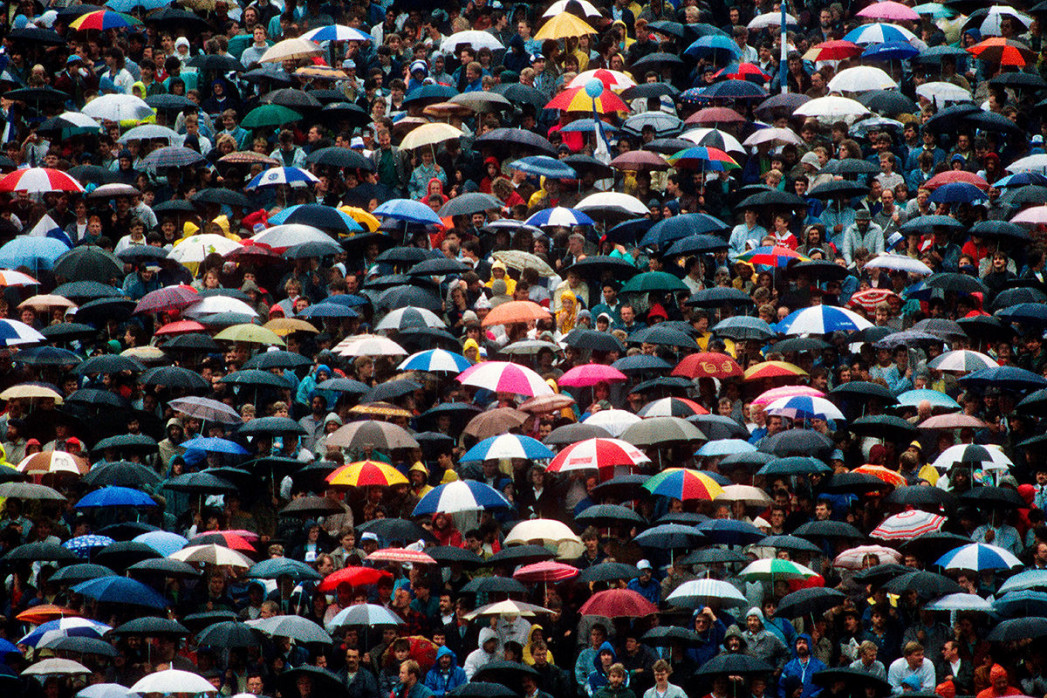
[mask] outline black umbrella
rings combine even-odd
[[[340,168],[373,170],[373,165],[370,160],[360,153],[348,148],[332,147],[326,147],[312,152],[307,158],[308,163]],[[291,221],[289,216],[288,222],[306,222],[304,221]],[[307,205],[312,210],[313,205]]]
[[[876,695],[886,696],[890,694],[892,690],[891,684],[884,679],[862,670],[845,667],[835,667],[821,670],[813,675],[812,680],[815,685],[830,688],[837,682],[843,682],[848,692],[855,696],[867,696],[866,689],[872,689]]]
[[[91,637],[71,636],[59,637],[39,645],[40,649],[78,653],[82,655],[93,655],[109,657],[119,656],[119,651],[111,644],[101,639]]]
[[[348,688],[339,678],[328,670],[308,665],[302,665],[286,671],[278,677],[276,683],[281,695],[286,696],[295,696],[300,694],[297,685],[299,678],[306,677],[310,680],[314,695],[336,698],[348,696]]]
[[[241,192],[224,188],[213,187],[204,189],[191,197],[191,201],[195,204],[227,205],[231,207],[244,208],[251,206],[250,200]]]
[[[543,94],[533,87],[519,83],[497,84],[492,89],[492,91],[499,93],[511,102],[518,105],[532,107],[539,111],[544,107],[548,100]],[[550,146],[549,151],[543,151],[555,156],[555,149]]]
[[[134,577],[155,575],[159,577],[186,578],[200,577],[203,573],[191,565],[177,560],[162,557],[142,560],[127,567],[127,572]]]
[[[439,210],[438,215],[442,217],[465,215],[470,215],[474,213],[481,213],[493,209],[500,209],[503,205],[502,201],[490,194],[475,192],[463,194],[450,200]]]
[[[610,438],[611,434],[600,426],[576,423],[561,426],[554,429],[543,439],[543,443],[552,446],[562,446],[572,444],[576,442],[593,438]]]
[[[263,417],[253,419],[239,428],[238,434],[249,435],[270,434],[305,434],[306,430],[295,420],[285,417]]]
[[[180,366],[163,366],[147,370],[141,375],[139,380],[142,385],[166,388],[176,388],[191,391],[197,391],[209,389],[211,385],[196,372]]]
[[[375,519],[361,524],[356,527],[357,532],[369,532],[374,533],[387,542],[401,541],[410,542],[420,539],[432,540],[432,535],[417,524],[409,520],[398,518],[387,518],[383,519]]]
[[[28,562],[43,561],[74,562],[80,559],[70,550],[56,543],[42,542],[34,542],[17,546],[2,556],[0,562]]]
[[[133,635],[144,636],[159,636],[164,635],[187,636],[192,633],[178,621],[160,617],[140,617],[123,624],[111,630],[108,634],[119,636],[129,636]]]
[[[209,626],[216,623],[228,621],[233,621],[237,619],[237,615],[234,611],[220,610],[202,612],[186,615],[182,620],[183,625],[188,628],[192,632],[199,632]]]
[[[475,569],[483,564],[484,559],[467,549],[454,546],[438,546],[426,549],[426,553],[435,560],[442,565],[459,564],[470,569]]]
[[[781,456],[787,456],[793,454],[803,454],[828,455],[834,448],[834,443],[827,437],[813,430],[797,429],[790,429],[766,438],[758,445],[761,451]]]
[[[870,474],[855,472],[845,472],[832,474],[822,486],[822,491],[837,493],[852,493],[856,494],[873,492],[890,489],[891,485]]]
[[[961,593],[963,590],[957,582],[940,574],[922,571],[915,571],[897,577],[885,583],[884,587],[888,592],[901,594],[908,591],[915,591],[922,596],[928,598],[934,598],[954,593]]]
[[[695,676],[712,676],[725,674],[730,675],[748,675],[770,673],[775,669],[761,659],[743,654],[722,654],[709,659],[695,672]]]
[[[701,644],[702,638],[693,630],[676,626],[658,626],[645,633],[641,639],[644,644],[653,647],[668,647],[677,644],[688,646]]]
[[[515,688],[520,685],[520,681],[523,676],[528,675],[538,678],[537,670],[523,663],[497,659],[483,665],[474,675],[474,680],[491,681]]]
[[[580,524],[591,525],[599,527],[608,527],[633,524],[642,524],[646,523],[645,519],[633,510],[620,505],[593,505],[574,518]]]
[[[157,452],[158,446],[157,441],[151,437],[143,434],[122,434],[105,438],[98,441],[90,450],[94,453],[98,453],[110,448],[125,451],[145,453],[152,453]]]
[[[585,278],[600,279],[607,275],[619,280],[624,280],[630,278],[638,273],[638,269],[632,264],[624,260],[608,256],[594,255],[585,258],[570,266],[568,270],[575,271]]]
[[[478,681],[474,679],[462,684],[446,693],[447,696],[455,696],[461,698],[517,698],[517,693],[500,683],[496,683],[487,681]]]
[[[712,547],[694,551],[676,562],[681,565],[745,564],[750,562],[749,558],[741,552],[735,549]]]
[[[634,62],[629,69],[632,74],[639,76],[645,75],[649,71],[653,71],[659,74],[665,68],[670,68],[674,69],[684,67],[685,63],[678,55],[664,52],[656,52],[647,55]]]
[[[117,298],[99,298],[80,305],[75,316],[85,322],[103,324],[113,320],[120,322],[128,319],[132,314],[135,306],[134,302],[127,299]]]
[[[461,592],[468,594],[494,593],[515,594],[527,594],[527,588],[517,580],[510,577],[490,576],[481,576],[475,578],[462,587]]]
[[[812,539],[827,538],[862,539],[863,535],[857,528],[850,524],[840,521],[825,520],[821,521],[812,521],[801,525],[794,531],[794,535]]]
[[[957,504],[957,498],[952,494],[938,487],[908,486],[897,488],[885,497],[884,503],[926,509],[933,512],[943,509],[953,509]]]
[[[914,569],[893,563],[883,563],[861,570],[854,575],[854,579],[864,584],[869,584],[878,587],[890,580],[903,575],[911,573]]]
[[[1018,492],[1010,488],[985,486],[969,490],[961,494],[960,499],[963,503],[972,505],[977,508],[1008,509],[1020,509],[1028,506]]]
[[[893,403],[897,400],[887,387],[875,383],[863,381],[852,381],[840,385],[834,388],[830,391],[829,395],[834,397],[839,396],[851,398],[858,400],[865,400],[872,398],[883,400],[888,403]]]
[[[113,254],[93,245],[83,245],[64,253],[55,261],[53,269],[56,276],[60,276],[71,281],[77,281],[90,280],[105,284],[114,279],[123,278],[123,264]]]
[[[577,328],[566,335],[562,341],[569,346],[596,351],[617,351],[625,354],[625,348],[617,337],[605,332],[581,328]]]
[[[258,369],[267,371],[273,369],[297,369],[313,364],[310,360],[299,353],[282,350],[271,350],[256,354],[245,362],[242,367],[246,369]]]
[[[649,475],[633,474],[616,476],[598,485],[593,489],[592,494],[595,501],[599,501],[606,497],[612,498],[619,501],[627,501],[649,496],[650,492],[641,486],[649,479]]]
[[[710,441],[735,438],[749,440],[750,434],[745,427],[729,417],[718,415],[706,414],[708,415],[695,415],[686,419],[695,424]],[[749,465],[764,464],[774,457],[760,452],[751,452],[744,454],[734,454],[740,458],[729,456],[721,461],[721,465],[735,465],[742,464]],[[733,459],[727,464],[727,459]]]
[[[823,167],[818,174],[846,175],[871,174],[880,172],[879,166],[861,159],[849,158],[832,160]]]
[[[552,559],[556,556],[546,548],[538,545],[507,546],[486,560],[485,565],[489,567],[503,565],[513,568],[519,565],[534,563]]]
[[[144,543],[132,541],[117,541],[103,548],[91,556],[94,562],[110,567],[115,570],[125,570],[132,565],[143,560],[154,559],[163,557],[160,553],[150,546]]]
[[[118,461],[95,467],[84,476],[81,481],[86,485],[92,487],[115,485],[137,488],[152,488],[158,486],[162,480],[154,471],[147,467],[139,464],[125,461]]]
[[[814,553],[818,554],[823,551],[820,547],[803,538],[797,536],[786,534],[780,535],[769,535],[759,541],[756,545],[760,547],[769,547],[803,553]]]
[[[238,488],[226,479],[204,472],[188,473],[174,477],[164,484],[164,488],[172,490],[197,494],[232,494],[237,492]]]
[[[987,634],[986,639],[991,642],[1008,642],[1047,637],[1047,618],[1039,617],[1026,617],[1002,621]]]
[[[209,626],[197,634],[196,638],[199,645],[228,649],[251,647],[261,644],[261,637],[252,630],[250,626],[238,621],[223,621]]]
[[[537,134],[521,129],[499,128],[488,132],[475,139],[473,143],[474,148],[480,150],[487,148],[499,152],[525,152],[532,154],[556,156],[556,150],[548,140]],[[542,104],[546,102],[543,97]]]
[[[84,563],[71,565],[62,568],[58,570],[51,576],[50,581],[59,584],[70,586],[93,579],[109,576],[115,576],[116,572],[109,568],[102,565]]]
[[[633,565],[616,562],[603,562],[582,570],[576,580],[579,584],[589,584],[595,582],[607,582],[621,580],[629,580],[639,576],[639,570]]]
[[[237,60],[228,54],[223,55],[217,54],[204,54],[196,56],[189,60],[188,65],[197,69],[201,72],[214,72],[219,73],[234,72],[245,72],[246,68]]]
[[[817,615],[842,604],[846,598],[845,594],[832,588],[822,587],[814,587],[799,590],[782,597],[778,604],[776,616],[787,618],[797,618],[809,615]]]
[[[855,434],[899,442],[910,442],[917,432],[916,427],[905,419],[892,415],[875,415],[856,419],[849,425],[849,429]]]

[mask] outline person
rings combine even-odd
[[[380,698],[377,681],[371,671],[361,665],[361,653],[359,647],[346,647],[345,652],[345,660],[340,677],[348,692],[349,698]]]
[[[627,588],[638,593],[652,603],[657,604],[660,602],[661,589],[660,583],[653,579],[653,571],[651,563],[645,559],[639,561],[636,566],[640,573],[639,576],[632,579],[627,583]]]
[[[899,694],[915,692],[932,692],[936,685],[936,676],[933,663],[924,656],[924,649],[920,643],[913,641],[906,644],[903,650],[903,656],[893,661],[889,667],[887,679],[890,684],[894,694]]]
[[[687,693],[679,686],[669,683],[669,678],[673,672],[670,663],[664,659],[659,659],[653,665],[652,670],[654,677],[655,685],[644,693],[643,698],[687,698]]]
[[[457,665],[457,658],[453,650],[443,645],[437,650],[436,662],[426,675],[425,686],[436,696],[443,696],[469,681],[464,670]]]
[[[608,683],[593,694],[593,698],[635,698],[635,693],[627,685],[628,674],[621,663],[614,663],[607,670]]]
[[[810,635],[803,633],[797,636],[793,647],[795,654],[794,658],[787,662],[783,667],[779,681],[778,698],[809,698],[817,692],[818,688],[813,679],[815,674],[827,668],[825,664],[811,653],[812,640]]]
[[[399,682],[391,693],[391,698],[428,698],[434,695],[433,691],[420,681],[421,668],[416,660],[409,659],[401,662],[399,670]]]

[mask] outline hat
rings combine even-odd
[[[903,242],[905,238],[902,234],[898,232],[894,232],[888,237],[887,242],[887,248],[891,249]]]
[[[1040,145],[1044,143],[1044,139],[1042,135],[1036,134],[1031,137],[1030,143],[1036,145]]]
[[[492,272],[499,269],[503,271],[507,271],[507,266],[504,262],[500,260],[496,260],[491,266]]]
[[[428,67],[427,63],[423,60],[414,60],[410,65],[410,73],[414,73],[420,71],[426,76],[428,76]]]
[[[378,544],[379,538],[375,533],[371,532],[365,532],[360,536],[361,543],[368,541],[373,541]]]
[[[65,441],[66,448],[72,448],[78,450],[82,449],[83,444],[77,437],[71,437]]]
[[[966,158],[962,155],[956,152],[950,159],[950,163],[956,162],[960,162],[962,164],[966,164]]]
[[[467,326],[474,325],[479,325],[479,319],[474,310],[466,310],[462,315],[462,319],[463,325]]]
[[[845,460],[844,455],[842,451],[837,449],[832,452],[829,460],[832,461],[837,461],[835,460],[843,461]]]
[[[647,559],[643,559],[638,562],[636,566],[638,570],[652,570],[652,565]]]
[[[68,65],[74,63],[81,63],[82,61],[81,57],[76,54],[71,54],[67,59],[66,64]]]
[[[921,443],[917,440],[913,440],[909,445],[909,448],[915,448],[920,451],[922,452],[922,447]]]
[[[278,314],[284,317],[285,311],[279,304],[275,304],[270,307],[269,312],[270,315]]]
[[[533,66],[533,64],[538,61],[544,61],[545,57],[540,53],[536,53],[531,55],[530,62]]]
[[[342,65],[343,69],[347,70],[350,69],[355,69],[357,68],[355,60],[350,58],[343,59]]]
[[[869,210],[865,209],[858,209],[855,213],[855,219],[866,220],[871,220],[871,214]]]
[[[474,308],[477,310],[484,309],[490,310],[491,306],[490,302],[485,295],[481,295],[474,304]]]
[[[344,424],[338,414],[332,412],[325,417],[324,424],[325,426],[331,423],[335,423],[340,425]]]
[[[668,320],[668,315],[662,305],[655,303],[651,308],[648,313],[647,317],[649,318],[660,317],[665,320]]]
[[[427,476],[429,475],[429,471],[425,464],[421,461],[416,461],[409,470],[409,472],[419,472],[423,473]]]
[[[820,161],[817,154],[813,152],[807,152],[801,159],[801,164],[812,165],[815,169],[820,170],[821,166]]]
[[[357,136],[352,138],[350,144],[350,148],[355,149],[364,149],[365,145],[362,137]]]
[[[41,446],[41,442],[37,439],[36,438],[32,438],[27,440],[25,444],[27,448],[31,446]]]
[[[613,322],[611,315],[605,312],[601,312],[597,317],[597,320],[606,320],[609,324]]]
[[[577,316],[579,320],[583,319],[587,319],[591,320],[592,318],[590,311],[586,309],[583,309],[579,311]]]

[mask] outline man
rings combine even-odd
[[[538,674],[540,683],[545,692],[555,696],[569,696],[572,692],[570,678],[566,672],[554,665],[549,663],[549,655],[548,646],[543,640],[535,643],[531,651],[534,662],[533,667]]]
[[[886,670],[882,663],[877,659],[878,649],[876,643],[870,640],[867,640],[862,642],[858,649],[858,658],[849,665],[849,669],[860,671],[874,676],[886,681],[887,675]]]
[[[784,665],[780,680],[778,692],[779,698],[810,698],[817,692],[818,688],[813,681],[813,675],[827,668],[823,662],[812,656],[810,651],[811,643],[810,635],[801,634],[796,637],[794,645],[796,657]]]
[[[602,302],[597,304],[590,310],[593,317],[599,317],[599,315],[606,313],[611,317],[611,325],[618,325],[621,321],[620,309],[622,305],[617,296],[618,288],[618,284],[613,281],[609,280],[602,283]]]
[[[405,157],[398,148],[392,145],[390,131],[386,128],[377,128],[376,135],[378,147],[370,156],[375,168],[379,183],[391,188],[398,193],[403,193],[411,173]]]
[[[469,680],[464,670],[458,666],[456,654],[446,646],[441,646],[438,651],[436,657],[436,662],[426,675],[425,686],[431,690],[433,695],[443,696]]]
[[[467,677],[470,681],[477,672],[487,664],[498,659],[500,655],[496,630],[489,627],[480,629],[478,642],[479,647],[468,655],[464,664],[464,670]]]
[[[957,695],[970,695],[974,693],[974,668],[971,661],[963,659],[960,655],[960,643],[955,640],[948,640],[941,649],[942,659],[938,667],[936,680],[940,683],[951,681],[955,689]]]
[[[742,634],[746,647],[745,652],[749,655],[765,661],[778,672],[782,670],[788,657],[788,651],[785,644],[778,636],[765,628],[763,611],[758,607],[753,606],[748,612],[745,619],[746,627]]]
[[[596,665],[599,650],[607,639],[607,631],[604,625],[597,623],[589,631],[590,645],[579,652],[575,663],[574,672],[577,686],[582,687],[587,686],[588,676]]]
[[[637,563],[637,568],[640,572],[639,576],[630,580],[628,583],[627,588],[640,594],[652,603],[656,605],[660,602],[660,596],[661,588],[659,583],[653,579],[653,571],[651,563],[644,558]]]
[[[409,659],[401,663],[399,671],[399,682],[392,692],[391,698],[428,698],[434,695],[432,690],[419,681],[421,670],[419,664],[414,660]]]
[[[929,693],[934,691],[936,677],[933,663],[924,656],[924,647],[919,643],[914,641],[906,644],[903,651],[903,656],[891,663],[888,672],[888,681],[892,688],[892,692],[897,695],[905,693]]]
[[[545,691],[539,689],[538,683],[533,675],[528,674],[524,674],[521,680],[521,686],[523,693],[523,698],[553,698],[551,694]]]
[[[361,656],[359,647],[348,647],[345,651],[345,665],[340,677],[347,688],[349,698],[381,698],[375,676],[367,669],[362,667],[360,662]]]
[[[841,254],[848,265],[853,264],[854,252],[859,248],[865,248],[872,256],[885,251],[885,239],[883,229],[871,221],[872,216],[867,209],[858,209],[854,215],[855,222],[844,231],[840,246]]]

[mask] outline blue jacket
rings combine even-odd
[[[803,687],[799,698],[811,698],[819,689],[813,682],[813,675],[827,668],[823,662],[809,654],[806,664],[801,663],[800,658],[795,658],[786,663],[782,672],[779,682],[778,694],[779,698],[792,698],[792,692],[797,687]],[[800,634],[796,639],[805,638],[809,647],[813,647],[813,642],[808,634]]]
[[[437,696],[441,696],[468,682],[465,671],[457,665],[456,655],[449,647],[443,646],[437,651],[436,662],[426,675],[424,684]],[[440,669],[440,659],[445,656],[450,656],[451,660],[450,668],[446,671]]]

